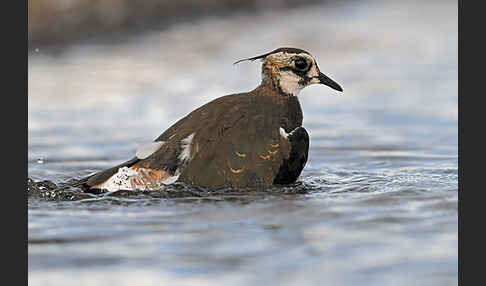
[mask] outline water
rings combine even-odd
[[[91,43],[75,46],[58,57],[34,48],[29,55],[28,173],[30,178],[61,183],[119,163],[131,157],[139,146],[152,140],[178,119],[204,103],[219,96],[253,89],[260,82],[259,63],[242,63],[233,67],[233,61],[285,46],[303,47],[314,55],[322,71],[343,86],[344,93],[340,94],[324,86],[314,86],[304,89],[300,96],[305,126],[311,137],[309,160],[299,184],[287,188],[258,192],[203,195],[168,199],[160,194],[120,194],[46,198],[30,194],[28,202],[28,251],[29,285],[134,285],[262,285],[457,285],[458,172],[457,139],[457,2],[453,1],[361,1],[307,7],[294,10],[235,16],[230,19],[209,18],[196,23],[176,25],[166,31],[153,31],[113,45]]]

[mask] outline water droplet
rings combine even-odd
[[[44,159],[42,158],[38,158],[37,161],[37,163],[42,164],[44,163]]]
[[[37,48],[34,50],[37,54],[39,51],[39,49]]]

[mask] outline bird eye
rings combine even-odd
[[[297,58],[294,62],[295,67],[300,70],[302,70],[306,69],[307,65],[307,61],[301,58]]]

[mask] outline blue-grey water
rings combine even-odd
[[[457,18],[457,1],[348,1],[284,11],[236,15],[230,18],[207,18],[194,23],[178,24],[161,31],[155,30],[116,44],[98,43],[76,45],[57,57],[34,47],[29,52],[28,83],[28,176],[36,181],[49,180],[58,184],[112,166],[132,157],[139,145],[151,141],[177,120],[199,106],[219,96],[253,89],[260,82],[260,66],[257,62],[232,65],[235,60],[263,53],[281,46],[293,46],[306,49],[314,55],[322,71],[344,87],[342,94],[323,86],[310,86],[300,93],[305,126],[311,137],[309,160],[298,185],[291,187],[305,190],[297,194],[270,192],[167,199],[147,194],[85,196],[74,200],[28,196],[28,277],[30,285],[408,285],[458,285],[458,243]]]

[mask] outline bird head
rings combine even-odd
[[[247,60],[251,61],[258,60],[262,60],[262,82],[273,85],[280,93],[287,96],[294,95],[298,95],[301,90],[305,87],[312,84],[323,84],[339,91],[343,91],[340,85],[325,75],[320,71],[316,61],[311,54],[304,50],[295,48],[283,47],[262,55],[250,58],[243,59],[236,62],[234,64]]]

